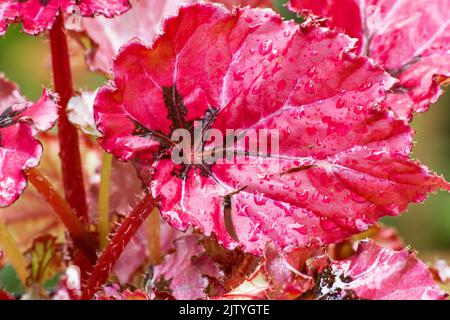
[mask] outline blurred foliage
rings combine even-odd
[[[20,25],[12,25],[5,36],[0,38],[0,72],[5,74],[11,80],[19,84],[24,95],[31,100],[35,100],[39,98],[42,93],[43,87],[51,87],[52,81],[50,51],[47,39],[43,36],[32,36],[22,33]],[[98,73],[88,72],[81,47],[74,40],[70,44],[72,57],[71,63],[75,89],[79,90],[84,89],[95,89],[103,83],[105,78]]]

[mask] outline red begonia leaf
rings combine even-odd
[[[206,251],[213,261],[218,264],[224,273],[223,281],[223,287],[224,291],[228,291],[234,289],[244,282],[259,266],[261,262],[261,258],[244,252],[238,248],[233,250],[228,250],[220,246],[215,237],[204,237],[203,242]]]
[[[210,256],[205,254],[205,250],[198,235],[187,235],[176,240],[175,245],[175,251],[165,256],[161,264],[154,267],[153,279],[151,281],[151,286],[156,293],[168,293],[176,299],[189,300],[206,298],[208,288],[210,284],[209,278],[214,279],[220,279],[223,275],[218,265],[214,263]]]
[[[100,17],[82,19],[82,28],[94,43],[94,47],[87,55],[88,64],[91,69],[105,72],[109,72],[111,60],[118,52],[122,45],[134,38],[138,38],[148,44],[152,43],[153,39],[159,32],[161,23],[164,17],[177,14],[179,5],[198,2],[195,0],[138,0],[133,3],[132,9],[128,12],[119,17],[112,19]],[[222,3],[231,9],[234,6],[247,6],[245,5],[271,7],[271,0],[217,0],[212,2]]]
[[[337,261],[331,261],[329,265],[322,273],[318,284],[318,299],[357,299],[380,300],[428,300],[445,299],[447,295],[436,285],[427,266],[416,258],[415,254],[407,249],[396,251],[379,246],[372,242],[359,242],[357,254],[347,260]]]
[[[430,104],[436,102],[441,93],[440,84],[447,83],[450,76],[450,0],[424,0],[410,1],[390,0],[386,1],[376,0],[361,1],[353,0],[290,0],[290,7],[293,11],[306,13],[310,11],[314,14],[330,18],[329,25],[345,32],[351,36],[359,39],[359,50],[383,64],[392,75],[399,78],[400,82],[394,87],[388,97],[386,105],[393,109],[399,117],[410,119],[413,112],[423,112],[427,110]]]
[[[32,247],[27,250],[26,255],[28,262],[28,270],[29,274],[27,280],[27,286],[40,288],[42,297],[46,295],[43,289],[45,282],[53,278],[63,265],[64,258],[63,245],[57,242],[57,238],[47,234],[38,237],[34,239]]]
[[[35,35],[40,33],[47,29],[50,29],[55,21],[56,16],[60,10],[67,14],[75,13],[84,16],[92,16],[101,14],[107,17],[112,17],[128,10],[130,5],[128,0],[19,0],[5,0],[0,3],[0,36],[5,33],[9,24],[16,22],[22,22],[24,32]]]
[[[42,97],[34,104],[26,101],[20,94],[17,87],[2,75],[0,75],[0,156],[1,160],[0,171],[0,207],[5,207],[10,205],[19,197],[26,185],[26,178],[23,170],[37,166],[39,162],[42,152],[42,147],[38,140],[34,137],[39,131],[44,131],[50,129],[56,121],[58,112],[58,107],[55,101],[55,97],[48,91],[44,90]]]
[[[271,285],[266,293],[269,298],[274,299],[292,300],[297,298],[306,292],[314,288],[315,283],[313,278],[301,272],[306,263],[306,261],[311,255],[314,250],[312,249],[298,249],[286,254],[270,246],[268,246],[264,252],[264,263],[263,261],[264,270]]]
[[[234,7],[242,6],[241,7],[247,6],[265,8],[269,8],[273,7],[272,0],[211,0],[208,2],[212,2],[221,3],[227,7],[227,8],[231,9]]]
[[[113,63],[114,80],[100,89],[94,107],[102,147],[123,160],[133,160],[150,174],[152,195],[159,200],[162,216],[174,227],[186,230],[191,224],[207,235],[215,233],[219,242],[229,249],[241,245],[246,252],[261,254],[268,241],[287,251],[298,246],[333,243],[365,230],[382,216],[398,214],[406,209],[409,203],[423,201],[428,193],[440,188],[450,189],[445,180],[432,174],[417,162],[408,159],[412,144],[412,129],[380,105],[394,80],[364,57],[355,57],[348,52],[353,49],[353,41],[346,36],[317,26],[311,22],[299,26],[293,22],[285,22],[270,9],[237,9],[231,13],[221,6],[198,4],[180,7],[179,15],[165,20],[162,34],[150,48],[136,40],[125,45]],[[175,129],[192,129],[195,119],[203,121],[204,129],[217,129],[226,136],[226,129],[257,130],[278,130],[280,137],[279,153],[257,156],[242,147],[242,140],[233,145],[239,151],[232,163],[177,165],[169,158],[173,145],[170,136]],[[230,204],[233,230],[225,223],[225,207]],[[211,153],[215,144],[203,144],[203,154]]]

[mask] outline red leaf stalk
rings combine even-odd
[[[134,210],[128,215],[120,226],[94,267],[88,280],[86,281],[82,298],[85,299],[91,299],[100,286],[106,282],[116,262],[131,239],[147,218],[155,207],[155,203],[151,195],[147,194],[140,202]]]
[[[26,174],[28,179],[39,193],[47,202],[58,216],[65,226],[74,242],[75,245],[92,264],[96,262],[95,241],[85,229],[78,217],[61,195],[57,192],[55,188],[45,176],[36,168],[26,170]]]
[[[66,198],[71,207],[74,209],[83,222],[87,222],[88,218],[88,214],[81,162],[78,133],[76,127],[69,122],[67,115],[65,111],[69,100],[73,94],[72,79],[69,56],[68,45],[64,25],[63,13],[61,11],[56,18],[56,21],[49,34],[50,39],[53,73],[55,90],[60,97],[60,103],[61,109],[58,124],[58,131],[64,188]]]

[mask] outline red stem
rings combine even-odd
[[[90,265],[89,270],[95,262],[97,257],[95,250],[95,241],[85,229],[76,215],[61,195],[57,192],[55,188],[45,176],[36,168],[31,168],[25,172],[28,179],[38,192],[48,203],[66,227],[75,245],[89,262]]]
[[[75,210],[78,215],[83,222],[88,222],[88,213],[84,186],[78,135],[76,127],[70,123],[65,112],[69,100],[73,95],[72,79],[67,40],[64,25],[64,19],[61,11],[57,16],[56,21],[49,34],[50,40],[55,91],[59,94],[61,110],[58,123],[58,131],[64,188],[66,198],[71,207]]]
[[[91,299],[100,286],[106,282],[115,264],[125,248],[137,231],[142,225],[154,208],[156,204],[151,196],[147,194],[136,207],[125,219],[104,251],[94,267],[89,278],[86,282],[83,292],[82,298],[86,300]]]

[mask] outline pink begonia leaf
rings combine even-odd
[[[436,102],[442,91],[440,84],[448,83],[450,76],[450,0],[444,0],[389,1],[373,0],[363,1],[351,0],[290,0],[289,6],[294,11],[302,13],[312,13],[320,16],[329,17],[329,26],[336,28],[359,40],[359,50],[384,65],[390,74],[401,80],[391,91],[385,104],[393,109],[400,118],[411,119],[413,112],[425,112],[432,103]]]
[[[427,266],[416,258],[415,254],[407,249],[396,251],[382,247],[372,242],[359,242],[357,254],[347,260],[337,261],[332,261],[322,274],[319,280],[318,291],[319,299],[357,299],[380,300],[434,300],[445,299],[447,295],[435,283]]]
[[[154,272],[151,286],[156,293],[163,292],[170,294],[176,299],[188,300],[199,299],[207,298],[207,290],[210,285],[209,278],[216,279],[223,277],[223,273],[218,266],[209,256],[205,254],[205,250],[201,242],[201,238],[197,235],[192,234],[177,239],[175,243],[175,251],[166,255],[160,265],[154,266]]]
[[[56,103],[56,99],[49,91],[44,90],[42,97],[34,104],[26,101],[21,95],[17,87],[2,75],[0,75],[0,158],[2,159],[0,167],[0,207],[6,207],[13,203],[21,194],[27,183],[23,170],[37,166],[42,154],[42,147],[38,140],[34,137],[39,131],[44,131],[49,129],[55,124],[58,113],[58,107]]]
[[[232,12],[215,5],[196,4],[180,7],[180,15],[164,20],[163,33],[150,48],[136,40],[125,45],[113,63],[114,80],[100,89],[95,102],[94,111],[102,147],[122,160],[132,160],[144,170],[146,164],[153,196],[160,201],[161,214],[174,227],[185,231],[191,224],[207,235],[216,234],[219,242],[229,249],[241,245],[244,251],[261,255],[268,241],[287,251],[300,246],[334,243],[365,230],[383,216],[400,214],[412,202],[422,202],[428,193],[441,188],[449,189],[449,184],[409,158],[412,144],[412,129],[402,120],[395,119],[380,103],[395,80],[364,57],[355,57],[348,52],[353,48],[353,41],[346,36],[309,23],[299,26],[293,22],[285,22],[270,9],[238,9]],[[272,154],[268,150],[259,157],[242,146],[243,138],[233,146],[238,151],[230,163],[175,164],[170,158],[174,143],[170,137],[175,129],[193,130],[194,120],[203,120],[204,129],[217,129],[225,138],[227,129],[255,130],[261,134],[266,130],[279,130],[279,151]],[[232,230],[226,226],[224,208],[231,205]],[[215,150],[213,142],[203,144],[203,155],[211,154]],[[199,138],[192,148],[198,150]]]
[[[134,38],[138,38],[147,44],[151,44],[155,35],[159,33],[162,20],[167,16],[176,14],[178,10],[178,5],[199,2],[195,0],[136,0],[133,4],[132,9],[128,12],[119,17],[112,19],[108,19],[103,17],[87,18],[82,18],[82,28],[94,43],[94,48],[88,52],[87,59],[89,67],[93,70],[99,70],[108,73],[112,59],[118,52],[122,45]],[[209,1],[212,2],[222,3],[228,7],[249,5],[257,7],[271,7],[271,0],[223,0],[221,1]]]
[[[9,24],[17,22],[22,22],[24,32],[31,34],[36,35],[52,27],[56,16],[60,10],[68,14],[78,14],[82,16],[87,16],[102,15],[107,17],[111,17],[121,14],[129,9],[130,5],[129,0],[19,0],[5,0],[0,3],[0,36],[5,33]]]
[[[311,249],[298,249],[286,254],[277,250],[271,246],[268,246],[264,252],[264,270],[271,285],[266,293],[271,299],[276,299],[291,300],[297,298],[309,290],[313,289],[315,284],[313,278],[301,272],[300,269],[305,265],[307,257],[309,258],[313,250]]]

